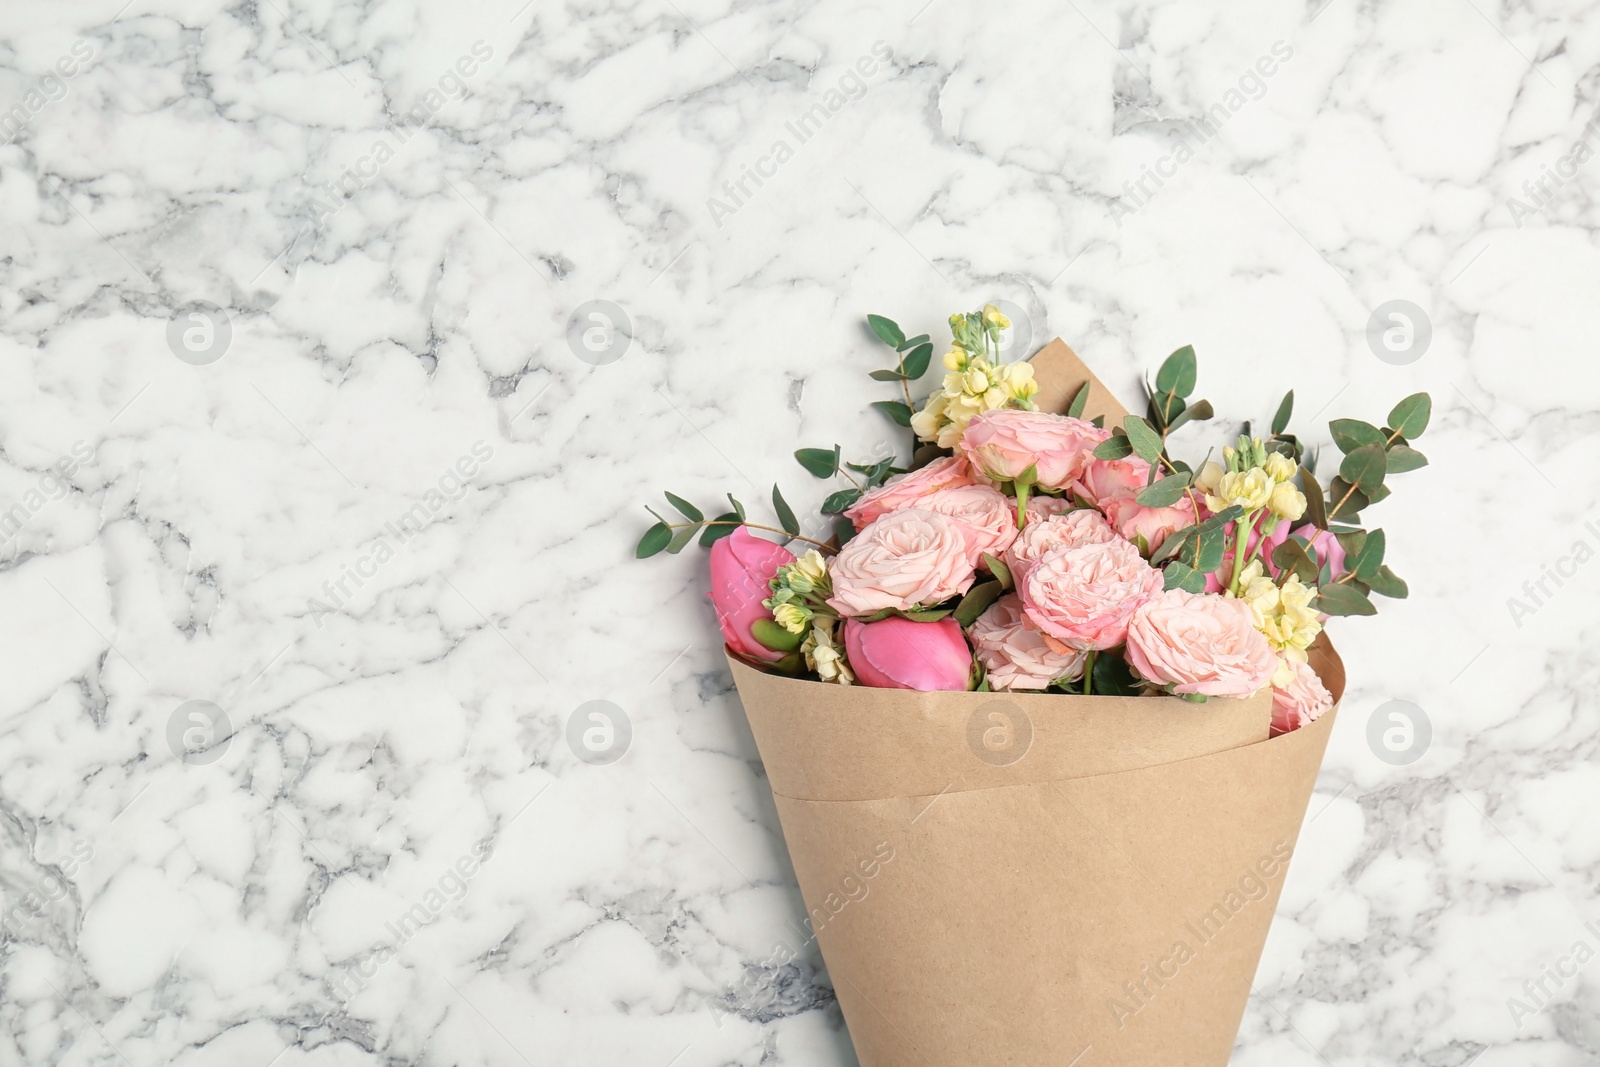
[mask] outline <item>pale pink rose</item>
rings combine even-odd
[[[1045,634],[1070,650],[1098,650],[1112,647],[1124,641],[1130,617],[1138,607],[1161,591],[1163,580],[1160,572],[1149,566],[1130,542],[1120,539],[1070,548],[1053,548],[1032,565],[1019,588],[1026,617]]]
[[[885,513],[906,507],[917,506],[927,496],[944,489],[977,484],[977,479],[964,457],[958,455],[939,459],[920,468],[891,478],[880,487],[867,491],[843,513],[859,531]]]
[[[1145,538],[1147,552],[1155,552],[1170,534],[1195,524],[1209,514],[1197,498],[1185,497],[1177,504],[1166,507],[1146,507],[1138,504],[1134,498],[1120,496],[1102,501],[1101,506],[1110,525],[1122,536],[1131,541],[1140,534]]]
[[[967,530],[973,564],[978,566],[984,553],[1003,559],[1005,552],[1017,535],[1015,501],[990,485],[968,485],[938,490],[918,503],[919,508],[940,513],[959,521]]]
[[[1037,470],[1036,484],[1053,489],[1066,488],[1084,471],[1093,449],[1110,436],[1109,432],[1076,418],[1037,411],[998,409],[979,414],[970,421],[957,446],[977,472],[998,481],[1012,480],[1033,465]]]
[[[860,684],[869,687],[910,689],[924,691],[965,691],[968,687],[972,665],[972,655],[959,624],[951,617],[925,623],[892,616],[875,622],[866,623],[856,619],[845,619],[843,630],[847,658]]]
[[[1032,522],[1071,511],[1079,505],[1068,496],[1053,496],[1038,494],[1029,495],[1025,508],[1026,522]]]
[[[1114,460],[1091,459],[1072,489],[1097,506],[1103,506],[1113,498],[1137,495],[1149,482],[1150,464],[1137,456],[1132,455]]]
[[[1014,583],[1020,588],[1028,569],[1047,552],[1056,548],[1068,548],[1117,540],[1118,536],[1100,512],[1090,509],[1080,509],[1039,520],[1032,518],[1011,544],[1006,556],[1006,563],[1011,570]]]
[[[1194,594],[1175,589],[1163,593],[1142,605],[1134,614],[1127,630],[1127,662],[1143,679],[1171,688],[1172,693],[1245,698],[1271,682],[1279,661],[1264,636],[1255,629],[1251,612],[1245,602],[1213,594]]]
[[[1274,735],[1289,732],[1313,722],[1333,706],[1333,698],[1313,669],[1306,663],[1291,663],[1294,673],[1288,685],[1283,687],[1273,687],[1273,702],[1272,729]]]
[[[961,523],[942,514],[913,507],[887,513],[869,525],[841,549],[828,566],[835,594],[827,603],[843,616],[867,615],[885,608],[905,610],[917,605],[933,604],[969,590],[976,573],[971,559],[970,536]]]
[[[974,622],[968,631],[976,659],[985,667],[991,688],[997,690],[1043,690],[1055,679],[1077,680],[1082,677],[1087,653],[1079,651],[1065,653],[1057,652],[1048,645],[1044,636],[1027,621],[1017,594],[1011,593],[1002,597]]]

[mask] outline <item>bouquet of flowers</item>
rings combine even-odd
[[[863,1065],[1071,1062],[1094,1048],[1096,1064],[1225,1064],[1344,686],[1343,668],[1322,630],[1329,616],[1374,614],[1371,596],[1405,597],[1406,585],[1385,565],[1385,531],[1364,526],[1363,512],[1389,495],[1388,478],[1427,463],[1413,445],[1430,420],[1426,393],[1400,400],[1383,426],[1346,418],[1329,424],[1341,459],[1324,489],[1317,459],[1290,430],[1292,391],[1261,433],[1248,424],[1224,447],[1188,462],[1168,454],[1169,434],[1215,415],[1196,391],[1196,353],[1188,346],[1167,357],[1145,389],[1145,415],[1128,414],[1061,340],[1022,362],[999,359],[1006,317],[994,306],[953,316],[942,387],[917,407],[909,387],[929,369],[934,345],[877,315],[868,324],[895,355],[872,379],[899,383],[904,398],[871,405],[914,436],[906,461],[846,462],[839,447],[798,449],[795,459],[815,477],[843,480],[820,507],[831,525],[805,533],[779,489],[771,493],[776,524],[753,523],[739,500],[717,517],[668,492],[680,520],[658,515],[637,546],[638,557],[709,545],[711,592],[731,669],[762,756],[813,929]]]

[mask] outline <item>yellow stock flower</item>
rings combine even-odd
[[[985,304],[982,315],[985,326],[1002,329],[1009,328],[1012,324],[1008,317],[1004,315],[996,305]]]
[[[1257,466],[1245,471],[1225,473],[1220,480],[1217,496],[1228,505],[1240,505],[1247,512],[1257,510],[1268,505],[1275,483],[1265,470]]]
[[[789,632],[795,634],[801,633],[812,616],[810,609],[791,603],[779,604],[773,609],[775,620]]]
[[[1296,465],[1292,459],[1281,453],[1273,452],[1268,455],[1263,468],[1275,481],[1282,483],[1290,481],[1296,473]]]
[[[1269,504],[1272,513],[1282,519],[1297,520],[1304,514],[1307,506],[1306,496],[1291,482],[1281,482],[1272,489]]]
[[[822,585],[828,577],[824,559],[818,550],[814,549],[796,559],[793,563],[789,565],[789,569],[811,582],[814,587]]]

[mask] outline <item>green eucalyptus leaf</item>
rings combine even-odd
[[[1341,464],[1340,473],[1342,478],[1368,494],[1369,502],[1372,498],[1372,490],[1382,485],[1387,469],[1386,453],[1381,442],[1374,444],[1363,444],[1347,454]]]
[[[1191,539],[1199,535],[1200,531],[1198,527],[1192,526],[1176,532],[1169,536],[1149,559],[1151,565],[1156,566],[1165,560],[1177,556]]]
[[[820,510],[823,514],[832,515],[840,513],[857,501],[862,494],[862,490],[855,487],[850,487],[831,494],[822,502]]]
[[[746,512],[744,506],[735,498],[729,493],[728,497],[730,504],[740,520],[743,521],[746,519]]]
[[[1134,452],[1142,459],[1151,464],[1157,463],[1163,449],[1163,440],[1160,434],[1152,428],[1146,420],[1134,415],[1129,415],[1124,419],[1123,427]]]
[[[1281,574],[1287,572],[1297,575],[1305,585],[1312,586],[1317,584],[1319,577],[1319,568],[1315,560],[1311,557],[1302,543],[1297,538],[1288,538],[1273,551],[1272,562]]]
[[[1413,440],[1421,436],[1427,428],[1431,415],[1431,397],[1427,392],[1420,392],[1407,397],[1398,403],[1389,415],[1388,422],[1405,438]]]
[[[1091,389],[1090,383],[1085,382],[1075,395],[1066,413],[1070,417],[1081,418],[1087,403]]]
[[[1405,599],[1408,595],[1408,588],[1406,583],[1397,576],[1393,572],[1387,565],[1381,565],[1366,579],[1370,586],[1371,591],[1388,598],[1397,599]]]
[[[921,377],[927,371],[933,350],[933,345],[924,342],[903,355],[903,365],[905,377],[911,380],[915,380]]]
[[[1183,497],[1190,481],[1190,474],[1180,473],[1162,478],[1140,492],[1135,499],[1138,504],[1145,507],[1155,508],[1170,507]]]
[[[795,451],[794,456],[798,463],[814,476],[820,479],[830,478],[837,473],[840,453],[839,447],[835,445],[834,449],[804,448]]]
[[[670,492],[665,492],[664,495],[668,502],[685,517],[693,522],[701,522],[704,518],[703,513],[692,504]]]
[[[1092,425],[1098,429],[1103,429],[1105,421],[1105,414],[1099,414],[1089,421]]]
[[[852,521],[841,516],[836,518],[834,524],[834,540],[841,548],[853,538],[857,532]]]
[[[1149,407],[1152,423],[1157,426],[1168,427],[1181,415],[1187,406],[1185,400],[1174,392],[1167,391],[1154,393],[1150,398]]]
[[[1348,419],[1335,419],[1328,424],[1335,444],[1346,454],[1350,453],[1363,446],[1375,444],[1383,448],[1386,444],[1386,437],[1378,428],[1360,420]]]
[[[1319,587],[1319,591],[1311,606],[1316,610],[1332,616],[1372,615],[1376,613],[1376,609],[1365,594],[1348,583],[1335,583],[1330,585]]]
[[[1271,422],[1271,432],[1275,435],[1282,434],[1286,429],[1292,415],[1294,400],[1294,393],[1292,389],[1285,394]]]
[[[1182,397],[1187,397],[1193,392],[1197,379],[1197,362],[1195,350],[1191,345],[1186,345],[1173,352],[1163,363],[1157,373],[1156,386],[1159,391],[1166,392],[1171,391]]]
[[[909,620],[917,622],[935,622],[952,615],[952,609],[925,609],[900,612],[901,616]]]
[[[1311,523],[1320,529],[1326,529],[1328,522],[1326,502],[1323,495],[1323,490],[1316,478],[1307,467],[1302,466],[1300,470],[1302,490],[1307,502],[1305,517]]]
[[[772,493],[772,500],[773,506],[783,530],[792,536],[798,536],[800,532],[799,524],[792,510],[783,497],[778,487],[774,485]]]
[[[667,551],[671,554],[677,554],[693,540],[696,533],[700,531],[701,525],[698,521],[681,527],[675,532],[667,547]]]
[[[883,412],[896,424],[903,427],[910,427],[912,418],[914,413],[910,407],[901,401],[874,401],[870,406]]]
[[[1347,561],[1347,569],[1354,572],[1356,577],[1364,581],[1368,580],[1377,570],[1382,565],[1386,548],[1386,535],[1380,527],[1368,532],[1358,555],[1352,560]]]
[[[708,547],[721,538],[731,535],[741,522],[741,518],[738,514],[730,512],[718,516],[711,522],[706,524],[700,538],[700,546]]]
[[[667,547],[672,539],[672,532],[669,526],[664,522],[658,522],[650,527],[642,537],[636,548],[636,558],[644,559],[657,554]]]
[[[1114,432],[1112,436],[1097,446],[1092,453],[1095,458],[1105,460],[1113,460],[1123,458],[1133,453],[1133,447],[1130,439],[1125,433]]]
[[[1416,450],[1404,445],[1394,445],[1387,451],[1387,470],[1389,474],[1403,473],[1418,469],[1429,464],[1426,456]]]
[[[1121,656],[1105,650],[1096,656],[1092,674],[1092,689],[1094,694],[1110,696],[1136,696],[1140,691],[1139,683]]]
[[[1183,411],[1172,420],[1168,427],[1169,432],[1174,431],[1183,425],[1191,421],[1205,421],[1214,417],[1214,411],[1210,401],[1201,399],[1189,404]]]
[[[1163,570],[1164,590],[1180,589],[1195,594],[1204,593],[1206,585],[1206,576],[1204,572],[1199,571],[1180,561],[1174,561],[1167,564]]]
[[[867,317],[870,326],[881,341],[893,347],[898,347],[905,341],[905,337],[901,329],[894,321],[882,316],[870,314]]]
[[[1195,568],[1205,574],[1212,574],[1221,567],[1226,547],[1225,531],[1220,527],[1213,527],[1199,531],[1199,539],[1195,559]]]
[[[910,349],[930,340],[929,335],[925,334],[921,334],[914,337],[906,339],[896,346],[898,350],[903,351]]]
[[[885,382],[906,381],[910,378],[897,369],[882,369],[869,372],[869,377],[876,381]]]

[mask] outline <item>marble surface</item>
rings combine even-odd
[[[832,1065],[855,1062],[812,946],[762,770],[718,651],[700,550],[639,564],[629,558],[658,492],[762,502],[774,482],[808,509],[827,491],[789,458],[800,444],[879,454],[899,441],[863,404],[894,395],[864,376],[883,359],[860,325],[869,310],[936,333],[950,310],[1008,300],[1029,347],[1062,335],[1124,394],[1170,349],[1196,344],[1202,393],[1233,418],[1265,418],[1293,386],[1302,435],[1325,444],[1332,414],[1379,420],[1398,396],[1428,388],[1438,402],[1424,469],[1376,510],[1412,599],[1334,626],[1352,680],[1233,1058],[1240,1065],[1559,1067],[1600,1062],[1600,961],[1576,962],[1576,943],[1600,949],[1600,660],[1600,563],[1597,177],[1600,10],[1558,0],[1531,11],[1468,0],[1367,5],[851,2],[307,0],[89,0],[0,8],[0,409],[0,893],[0,1064]],[[1379,759],[1367,723],[1395,699],[1424,710],[1432,742],[1405,766]],[[1395,299],[1420,307],[1432,339],[1380,360],[1368,320]]]

